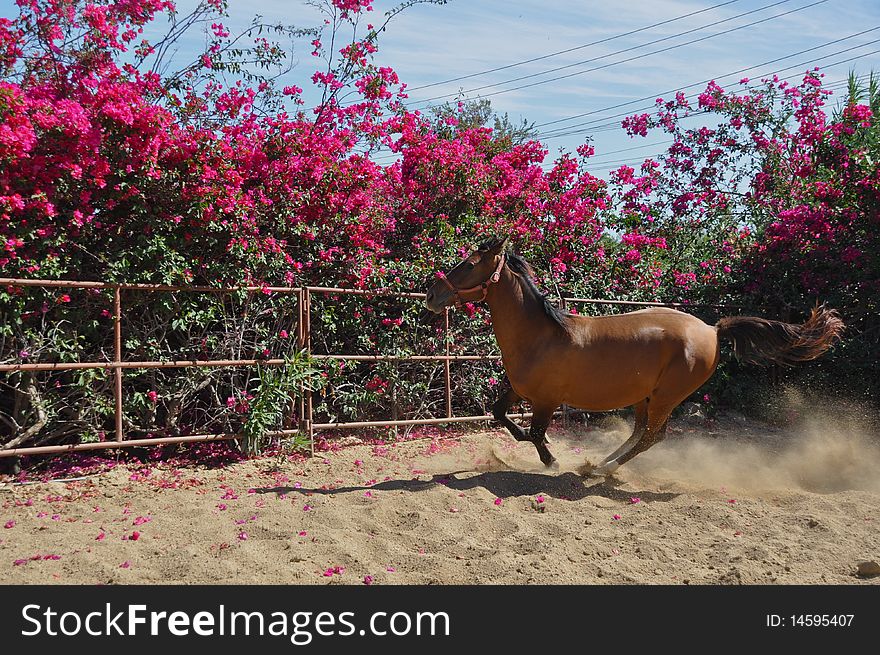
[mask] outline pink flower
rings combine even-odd
[[[246,540],[249,538],[247,533],[243,531],[241,531],[238,535],[238,539],[242,541]]]
[[[106,534],[103,530],[95,539],[97,541],[101,541],[105,540],[106,536]]]
[[[148,517],[139,516],[134,520],[133,525],[136,525],[135,526],[150,522],[152,518],[148,516]]]
[[[369,575],[365,575],[363,579],[363,583],[366,585],[371,585],[374,581],[374,580],[373,576]]]
[[[735,504],[737,502],[736,499],[729,499],[726,501],[730,504]]]
[[[300,531],[298,534],[298,536],[303,537],[307,536],[307,531]]]
[[[390,564],[386,569],[387,572],[396,572],[396,568],[394,566],[390,566]]]
[[[306,503],[303,507],[303,511],[307,512],[312,510],[313,508],[311,505],[307,504]]]
[[[131,564],[131,563],[128,559],[120,564],[119,568],[122,568],[126,569],[130,568]]]
[[[158,395],[156,391],[148,391],[147,396],[152,403],[155,404],[157,403]]]
[[[620,520],[621,518],[622,517],[618,514],[614,514],[613,517],[614,520]]]
[[[4,524],[4,528],[8,529],[13,528],[16,524],[15,520],[9,520]]]
[[[545,498],[543,495],[539,494],[536,498],[536,502],[539,504],[541,504],[545,502]]]
[[[641,499],[638,497],[631,497],[631,503],[634,504],[641,502]]]
[[[498,506],[502,505],[503,501],[502,498],[499,497],[494,500],[494,505]]]

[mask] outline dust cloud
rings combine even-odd
[[[661,484],[665,481],[703,488],[727,487],[744,491],[793,490],[827,493],[849,490],[880,492],[880,436],[870,420],[870,413],[856,407],[822,407],[809,403],[788,391],[780,414],[789,424],[779,427],[736,416],[724,416],[714,421],[683,419],[670,421],[670,433],[666,439],[620,468],[614,476],[625,481],[650,480]],[[632,423],[619,416],[609,416],[594,426],[576,426],[549,431],[550,448],[558,460],[558,469],[547,469],[539,461],[533,445],[527,442],[516,442],[505,433],[490,437],[482,444],[466,450],[455,449],[428,458],[419,464],[432,473],[515,471],[550,475],[567,472],[585,474],[630,435]]]

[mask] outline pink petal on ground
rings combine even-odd
[[[618,514],[614,514],[613,517],[614,520],[620,520],[621,518],[622,517]]]
[[[736,500],[734,499],[729,499],[726,501],[730,504],[735,504],[736,502]]]
[[[239,533],[238,538],[238,539],[243,541],[248,539],[249,538],[247,533],[242,531],[242,532]]]
[[[536,502],[540,504],[545,502],[545,498],[544,496],[539,494],[536,498]]]
[[[498,506],[502,505],[503,501],[502,498],[496,498],[494,501],[494,505]]]
[[[298,536],[303,537],[307,536],[307,532],[305,531],[300,531],[298,534]]]
[[[135,541],[139,540],[139,539],[141,535],[138,531],[133,531],[133,532],[130,537],[130,540]]]
[[[27,564],[29,560],[27,559],[15,559],[13,563],[14,566],[18,566],[25,565]]]
[[[385,568],[387,572],[396,572],[396,568],[393,566],[389,566]]]
[[[120,564],[119,568],[126,568],[124,569],[130,568],[131,564],[131,562],[127,560]]]
[[[102,541],[106,538],[106,534],[105,532],[101,532],[95,539],[97,541]]]
[[[307,504],[303,506],[303,511],[311,511],[313,508],[309,505]]]
[[[638,497],[631,497],[631,502],[632,504],[636,504],[641,502],[641,499]]]
[[[366,585],[370,585],[372,584],[374,580],[373,576],[369,575],[365,575],[363,579],[363,583]]]
[[[15,520],[9,520],[4,524],[4,528],[9,529],[13,528],[16,524]]]

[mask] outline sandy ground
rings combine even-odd
[[[355,444],[297,463],[273,457],[241,462],[220,469],[122,466],[80,481],[0,485],[0,569],[3,583],[128,584],[132,583],[413,584],[879,584],[880,578],[855,574],[860,560],[880,560],[880,439],[844,419],[800,421],[786,430],[730,417],[715,423],[692,419],[676,421],[667,440],[634,460],[610,479],[580,476],[585,461],[597,462],[629,434],[624,419],[550,432],[551,447],[562,465],[558,472],[543,469],[530,443],[519,444],[500,431],[468,434],[451,440],[415,441],[384,445]]]

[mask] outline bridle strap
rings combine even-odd
[[[437,276],[448,286],[455,298],[454,306],[459,309],[464,302],[482,302],[487,296],[489,286],[499,282],[502,270],[505,264],[505,255],[502,253],[497,267],[487,280],[479,285],[464,289],[459,289],[453,285],[442,271],[437,273]],[[473,300],[468,300],[462,299],[461,294],[473,293],[477,291],[481,291],[481,297]]]

